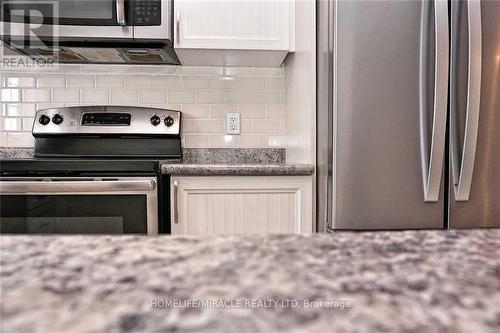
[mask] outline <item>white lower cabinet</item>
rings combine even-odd
[[[171,177],[171,220],[172,234],[199,234],[203,235],[224,234],[254,234],[277,233],[309,233],[313,232],[312,185],[312,176],[206,176],[198,176],[192,177]]]

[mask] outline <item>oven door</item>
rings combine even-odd
[[[68,38],[88,38],[95,39],[110,38],[133,39],[133,7],[125,0],[54,0],[48,1],[26,0],[9,0],[2,3],[2,21],[9,22],[8,24],[2,24],[4,30],[1,35],[9,36],[14,40],[16,36],[26,36],[28,32],[31,37],[36,36],[42,39],[51,37]]]
[[[157,179],[152,177],[88,178],[12,178],[6,177],[0,179],[0,233],[5,234],[141,234],[156,235],[158,231],[158,208]]]

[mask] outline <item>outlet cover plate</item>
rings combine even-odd
[[[227,113],[226,116],[226,134],[234,135],[236,134],[240,134],[240,114],[238,113]]]

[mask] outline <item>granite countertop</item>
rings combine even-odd
[[[497,332],[500,327],[500,229],[451,231],[352,232],[312,235],[227,236],[210,237],[192,236],[2,236],[0,240],[1,288],[2,298],[0,331],[6,332],[301,332]],[[308,304],[305,300],[316,300]]]
[[[286,163],[285,149],[280,148],[186,148],[183,151],[183,161],[180,163],[174,163],[171,161],[161,161],[161,170],[162,174],[181,175],[241,175],[245,176],[256,175],[268,176],[277,175],[310,175],[314,173],[314,164]],[[21,159],[33,157],[33,150],[24,148],[0,148],[0,159]]]
[[[314,171],[314,165],[310,164],[301,164],[285,163],[285,149],[257,149],[253,148],[237,149],[228,149],[221,148],[217,149],[185,149],[183,153],[183,163],[174,163],[167,161],[160,162],[162,174],[181,175],[238,175],[242,176],[261,175],[265,176],[280,175],[311,175]]]
[[[311,164],[267,164],[245,163],[232,164],[230,163],[220,163],[216,164],[212,163],[172,163],[166,162],[161,164],[161,170],[162,174],[179,175],[193,175],[197,176],[214,175],[236,175],[243,176],[260,175],[264,176],[283,175],[311,175],[314,171],[314,166]]]

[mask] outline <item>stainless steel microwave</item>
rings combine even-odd
[[[158,63],[179,64],[172,46],[173,30],[173,7],[172,0],[52,0],[48,1],[28,0],[1,0],[1,40],[10,48],[19,53],[35,58],[54,56],[59,62],[92,63]]]

